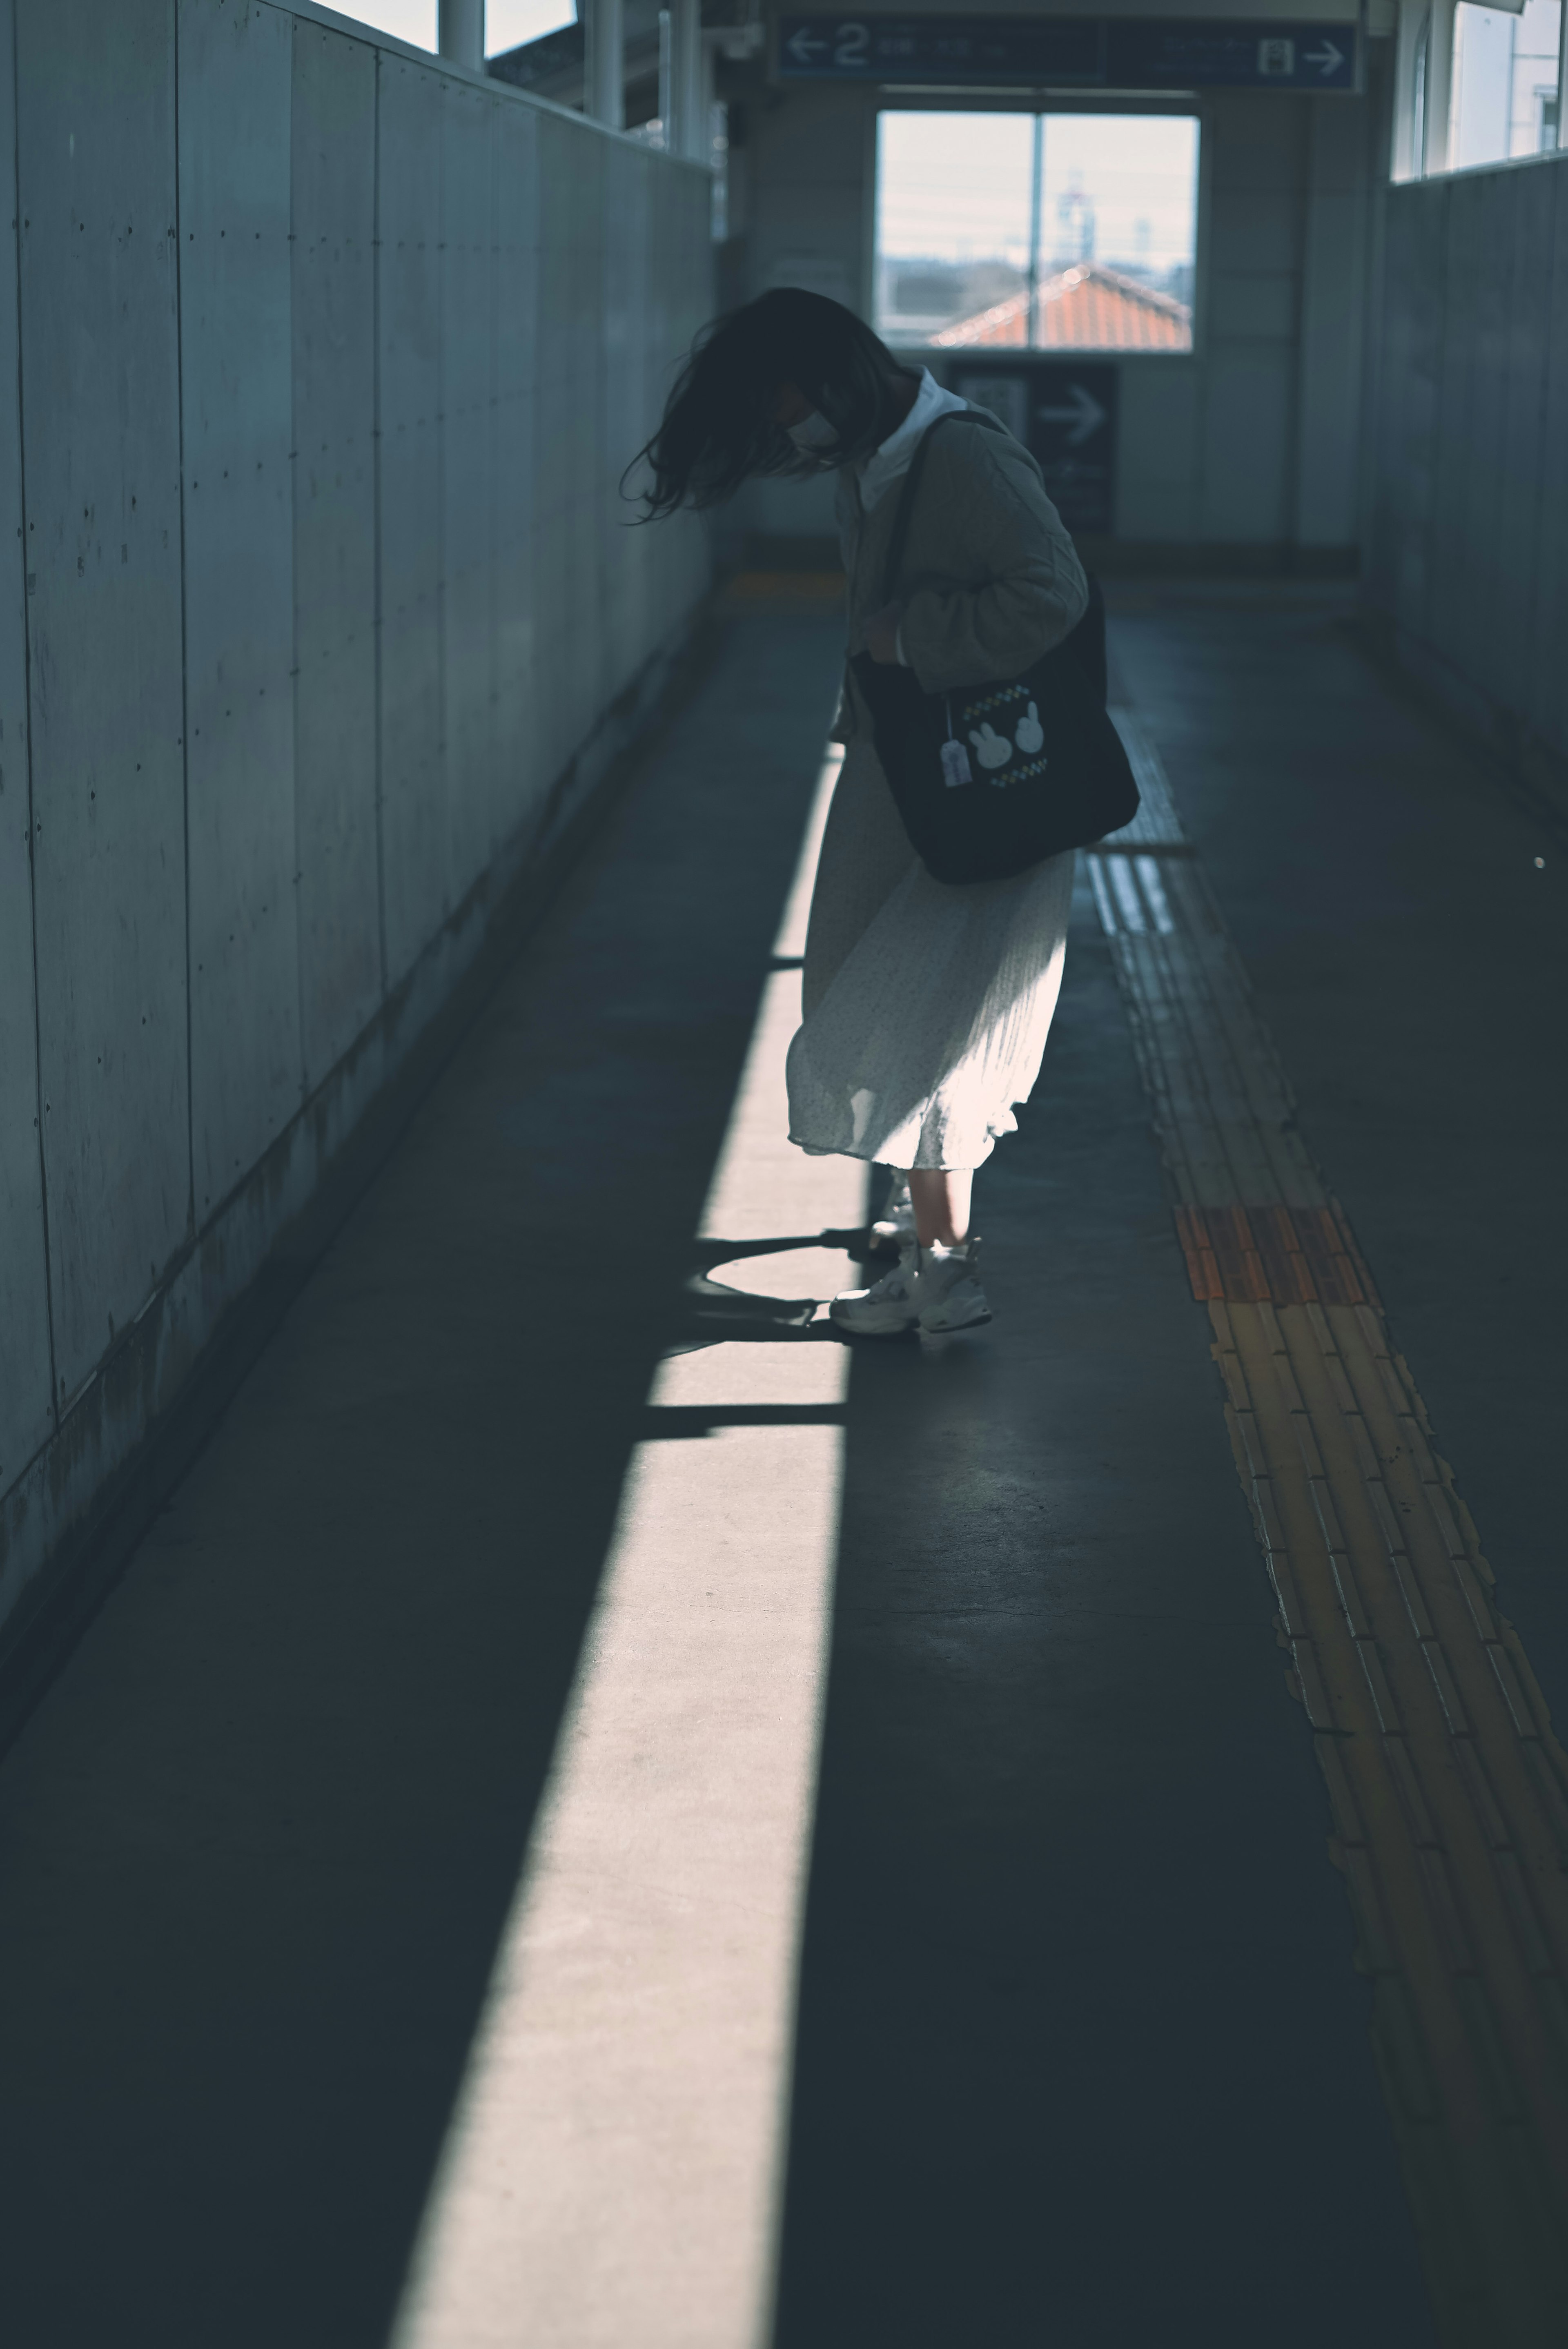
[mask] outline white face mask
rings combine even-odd
[[[786,428],[789,436],[798,448],[810,452],[819,452],[838,444],[839,436],[834,427],[818,411],[812,409],[800,421]]]

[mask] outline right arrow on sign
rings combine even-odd
[[[1305,55],[1305,63],[1320,67],[1322,74],[1326,78],[1344,63],[1344,54],[1325,36],[1321,48]]]
[[[1042,407],[1036,409],[1037,419],[1042,422],[1060,422],[1070,426],[1066,437],[1068,446],[1079,446],[1106,422],[1107,411],[1082,385],[1072,384],[1067,396],[1072,404],[1063,408]]]

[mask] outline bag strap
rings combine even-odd
[[[903,483],[884,566],[882,601],[884,605],[895,600],[895,590],[902,569],[914,508],[915,499],[934,435],[943,425],[954,421],[973,421],[993,430],[1006,429],[985,410],[972,408],[947,411],[936,418],[923,434]]]

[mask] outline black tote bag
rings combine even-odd
[[[1020,675],[927,695],[909,669],[858,655],[851,666],[872,717],[874,744],[911,843],[934,880],[959,886],[1012,877],[1052,855],[1097,841],[1132,820],[1140,797],[1124,747],[1106,711],[1103,597],[1091,578],[1089,609],[1065,640]],[[982,411],[953,411],[927,428],[904,481],[884,571],[882,604],[894,600],[926,455],[934,431],[959,422],[999,430]]]

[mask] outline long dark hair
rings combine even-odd
[[[704,508],[723,502],[753,475],[802,476],[856,460],[875,449],[902,418],[894,387],[913,374],[850,309],[822,295],[795,287],[772,290],[703,329],[670,397],[660,427],[627,471],[645,460],[653,474],[653,484],[641,492],[645,521],[670,514],[685,504]],[[838,440],[825,451],[802,452],[771,414],[781,386],[791,381],[835,429]]]

